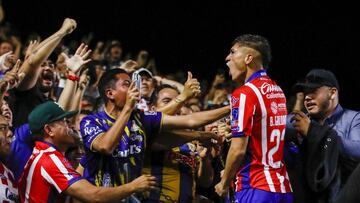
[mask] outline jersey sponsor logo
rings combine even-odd
[[[270,93],[272,94],[267,94],[266,97],[268,99],[285,98],[285,95],[282,93]]]
[[[123,150],[119,150],[117,147],[114,151],[113,150],[112,157],[128,157],[129,155],[140,154],[142,151],[142,147],[137,145],[138,144],[129,144],[128,149]]]
[[[278,106],[276,102],[271,102],[270,106],[271,110],[273,113],[273,114],[277,114],[278,110]]]
[[[95,126],[91,127],[85,127],[84,129],[85,135],[90,135],[90,136],[92,135],[96,135],[102,132],[104,132],[98,127],[100,126]]]
[[[263,95],[276,92],[282,92],[282,89],[277,85],[273,85],[265,82],[261,85],[260,90]]]

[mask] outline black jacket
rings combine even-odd
[[[302,143],[298,145],[299,147],[299,151],[297,155],[294,169],[290,173],[290,177],[293,189],[295,202],[314,202],[318,203],[323,202],[328,202],[333,199],[338,192],[340,187],[340,173],[338,165],[339,155],[339,139],[335,131],[326,125],[322,126],[312,120],[310,125],[307,137],[303,139]],[[297,143],[297,137],[287,132],[287,141],[292,140]]]

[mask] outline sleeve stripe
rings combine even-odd
[[[73,177],[69,172],[64,165],[60,160],[55,154],[51,154],[50,157],[56,166],[62,173],[66,178],[67,180],[71,180]]]
[[[246,95],[241,93],[240,96],[239,106],[239,110],[238,127],[239,127],[238,132],[243,132],[244,119],[245,109]]]
[[[58,192],[60,193],[62,192],[60,188],[56,183],[46,171],[42,166],[41,168],[41,174],[44,178],[46,180],[55,187]]]

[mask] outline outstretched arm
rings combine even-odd
[[[167,131],[165,130],[174,129],[179,129],[190,128],[192,129],[197,128],[215,121],[226,116],[230,113],[230,109],[228,105],[224,107],[207,111],[193,113],[193,114],[181,116],[170,116],[165,114],[163,115],[163,119],[162,130]]]
[[[58,101],[64,108],[65,110],[69,110],[72,109],[72,103],[74,103],[74,97],[76,92],[76,88],[78,84],[78,82],[76,78],[79,78],[79,75],[82,67],[90,61],[92,59],[87,59],[91,52],[91,50],[88,50],[88,46],[84,44],[81,44],[78,48],[75,53],[75,55],[70,58],[65,54],[63,52],[62,55],[65,59],[66,66],[69,71],[69,73],[70,77],[67,78],[64,89],[61,94]]]
[[[160,133],[156,136],[153,142],[154,142],[153,149],[158,150],[165,150],[170,149],[174,147],[179,146],[186,143],[194,140],[198,140],[204,142],[211,142],[211,139],[217,140],[218,136],[215,134],[211,132],[202,131],[180,130],[171,130]]]
[[[37,80],[41,71],[40,66],[49,56],[56,47],[60,42],[66,35],[71,33],[76,27],[76,22],[72,19],[66,18],[63,23],[62,27],[56,32],[38,45],[36,47],[28,58],[24,62],[21,67],[20,72],[24,72],[26,76],[23,81],[19,84],[18,89],[23,91],[30,89],[35,86]]]
[[[96,187],[85,180],[80,180],[74,183],[67,188],[64,192],[68,195],[84,202],[121,202],[121,200],[127,197],[136,192],[142,192],[147,191],[151,189],[156,189],[156,178],[152,176],[148,175],[142,175],[131,182],[117,187]]]

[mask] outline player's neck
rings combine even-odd
[[[248,81],[248,80],[252,75],[258,71],[264,69],[261,67],[247,67],[246,75],[245,78],[245,82]]]

